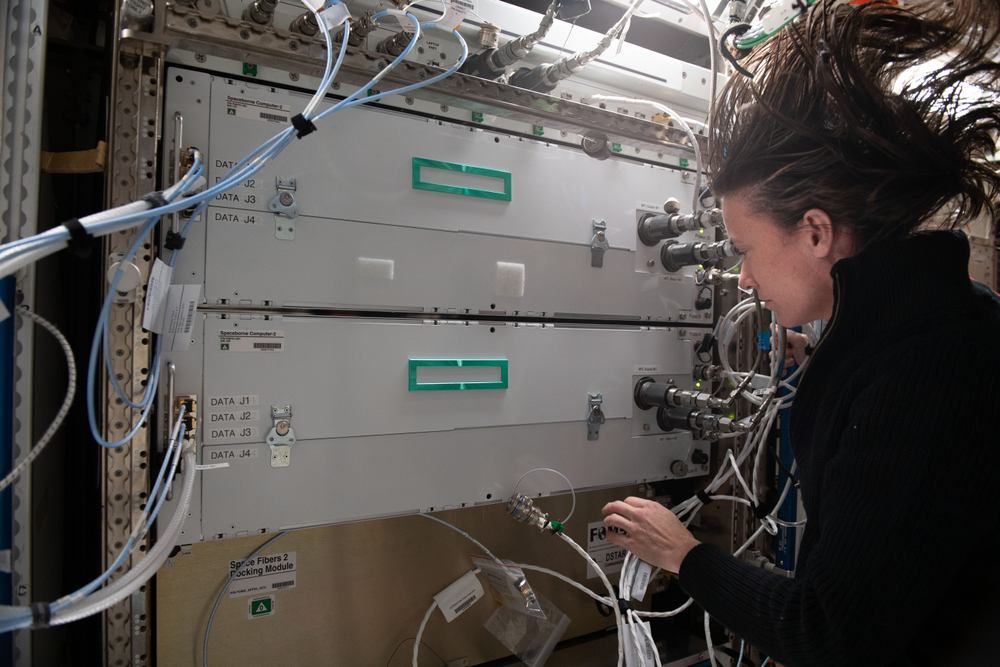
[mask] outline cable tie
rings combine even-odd
[[[316,127],[311,120],[307,119],[301,113],[292,117],[291,121],[293,126],[297,131],[297,138],[300,139],[316,131]]]
[[[701,501],[704,506],[710,503],[713,497],[713,496],[708,493],[704,489],[699,491],[695,494],[697,498]]]
[[[617,601],[620,612],[624,614],[628,611],[633,609],[633,607],[629,601],[621,598],[620,597]]]
[[[149,202],[153,208],[157,208],[167,206],[170,202],[165,198],[161,192],[155,191],[143,195],[140,199],[143,201]]]
[[[813,346],[807,345],[804,350],[806,355],[812,355],[812,352],[813,354],[815,348]]]
[[[167,231],[164,247],[167,249],[175,251],[183,248],[186,240],[179,232]]]
[[[751,507],[756,518],[762,521],[773,511],[774,505],[770,503],[763,503],[759,505],[751,503]]]
[[[34,630],[49,628],[51,617],[51,609],[49,603],[43,602],[33,602],[30,607],[32,614],[32,623],[29,629]]]
[[[73,218],[61,224],[69,230],[70,238],[67,243],[69,250],[75,255],[81,258],[86,258],[90,256],[95,239],[93,235],[87,231],[78,218]]]

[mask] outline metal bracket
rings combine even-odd
[[[284,240],[294,240],[294,224],[288,221],[294,220],[299,215],[297,203],[294,196],[297,186],[295,178],[286,180],[276,177],[277,195],[270,200],[268,207],[274,214],[276,229],[276,238]]]
[[[607,226],[605,221],[592,220],[593,236],[591,242],[591,249],[592,253],[591,266],[599,268],[603,267],[604,254],[609,248],[609,244],[607,240],[606,233]]]
[[[606,419],[604,414],[601,409],[601,405],[603,401],[602,394],[599,393],[595,395],[588,394],[590,410],[587,420],[588,428],[588,441],[594,441],[599,440],[599,434],[600,426],[605,423]]]
[[[271,406],[271,413],[273,425],[267,436],[267,441],[271,451],[271,467],[288,467],[290,463],[290,453],[291,447],[295,442],[295,436],[290,424],[292,413],[290,405],[286,405],[282,410],[276,406]]]

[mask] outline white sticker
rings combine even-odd
[[[209,449],[204,450],[207,460],[214,462],[217,461],[234,461],[259,458],[259,447],[243,447],[241,448],[231,448]]]
[[[652,566],[643,561],[640,561],[633,576],[633,580],[630,596],[631,600],[642,601],[646,592],[652,572]]]
[[[467,0],[451,0],[444,15],[436,21],[436,25],[440,28],[448,30],[457,29],[462,23],[470,10],[474,11],[474,5]]]
[[[433,597],[448,623],[449,623],[471,606],[484,595],[484,589],[474,571],[470,571]]]
[[[648,202],[643,202],[639,201],[637,206],[640,210],[653,212],[658,213],[663,213],[662,205],[657,204]]]
[[[237,395],[233,396],[225,396],[209,397],[209,408],[241,408],[249,406],[255,406],[259,405],[259,395]]]
[[[320,13],[326,24],[329,31],[342,25],[351,18],[350,11],[345,4],[339,2],[328,7]]]
[[[634,374],[657,374],[661,372],[661,366],[655,365],[647,365],[643,366],[634,366]]]
[[[226,114],[232,116],[278,124],[286,125],[290,124],[291,106],[240,96],[226,95]]]
[[[248,619],[260,618],[273,615],[275,611],[275,599],[273,595],[252,598],[248,603]]]
[[[142,328],[160,335],[163,331],[163,323],[166,310],[166,298],[171,282],[173,269],[158,258],[156,258],[151,269],[146,294],[146,300]]]
[[[233,427],[220,427],[207,429],[205,437],[207,445],[209,441],[249,439],[256,439],[260,436],[258,427],[252,426],[235,426]]]
[[[217,463],[215,464],[195,464],[195,470],[198,471],[211,470],[213,469],[228,468],[230,464],[228,463]]]
[[[636,626],[635,632],[645,650],[645,661],[643,661],[633,636],[632,631],[632,625],[630,624],[625,626],[624,637],[624,645],[625,661],[626,667],[642,667],[642,665],[655,665],[653,653],[655,649],[648,636]],[[645,627],[646,631],[650,632],[650,624],[646,620],[638,624]]]
[[[191,341],[190,337],[193,326],[201,285],[171,285],[168,292],[164,318],[162,334],[164,338],[163,348],[168,351],[185,351],[189,348]]]
[[[219,346],[221,351],[238,352],[284,352],[284,336],[283,331],[263,331],[249,330],[243,331],[225,330],[219,332]]]
[[[403,33],[413,34],[415,31],[415,22],[406,16],[397,14],[395,16],[402,29]]]
[[[249,422],[255,422],[260,420],[260,410],[238,410],[236,411],[231,411],[208,414],[208,422],[213,425],[218,424],[223,424]]]
[[[238,560],[230,561],[228,575],[232,576],[235,571],[236,574],[229,586],[229,598],[261,594],[265,592],[296,588],[296,551],[271,555],[261,555],[249,560],[245,566],[237,571],[242,561]]]
[[[606,528],[602,522],[588,523],[588,533],[587,552],[596,562],[605,574],[610,574],[620,572],[627,552],[625,548],[611,543],[606,537],[608,531],[625,534],[624,530],[614,527]],[[599,575],[590,567],[587,574],[587,578],[595,578]]]

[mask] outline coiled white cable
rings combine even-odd
[[[37,323],[51,333],[57,340],[65,356],[68,369],[68,382],[67,391],[62,405],[48,428],[22,461],[0,483],[0,491],[6,488],[17,479],[32,462],[43,450],[58,430],[66,417],[74,399],[77,380],[77,371],[73,352],[68,342],[61,332],[52,324],[45,319],[24,307],[20,307],[17,312]]]

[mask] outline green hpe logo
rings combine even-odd
[[[257,617],[273,615],[274,604],[274,600],[273,596],[250,599],[248,611],[248,617],[252,619]]]

